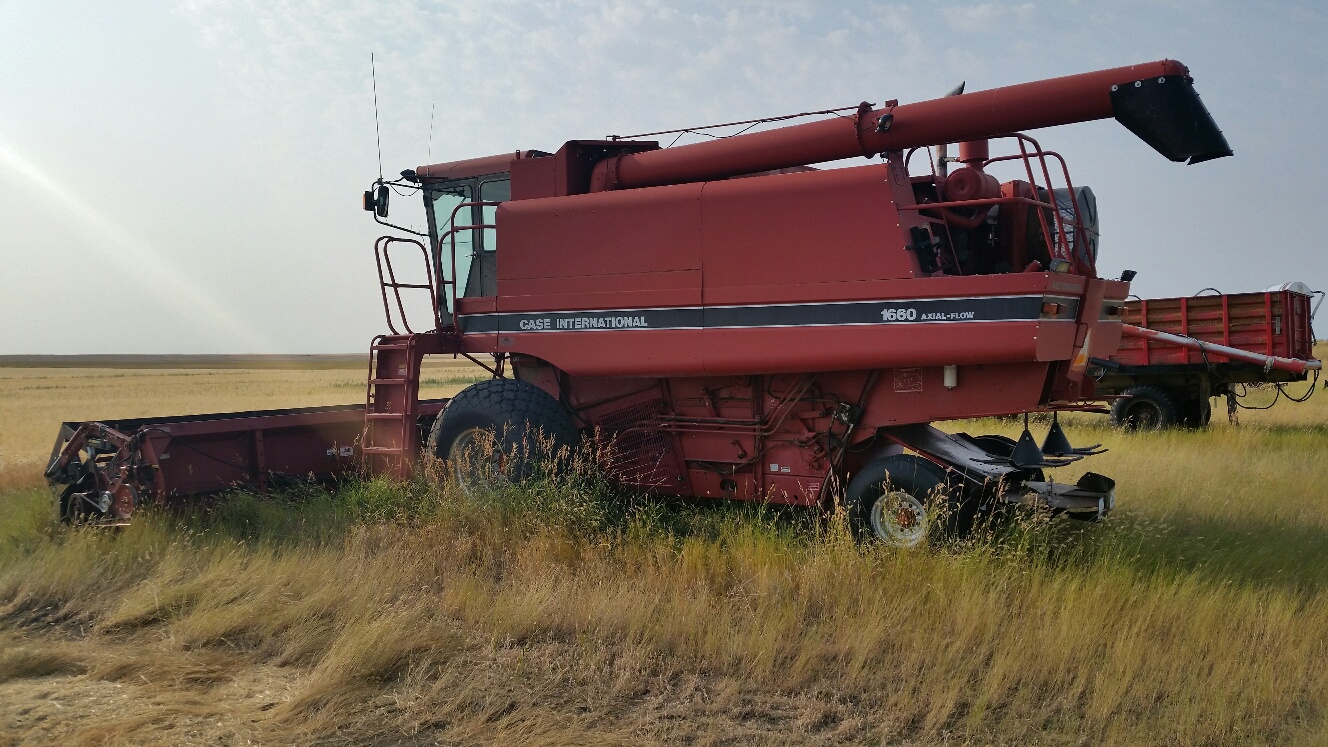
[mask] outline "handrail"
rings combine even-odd
[[[974,200],[950,201],[897,206],[901,210],[918,210],[975,207],[1008,203],[1023,204],[1051,210],[1053,224],[1049,224],[1045,210],[1036,210],[1049,257],[1068,261],[1082,274],[1088,276],[1096,273],[1095,262],[1082,262],[1070,246],[1068,228],[1074,228],[1076,236],[1082,237],[1086,231],[1084,220],[1065,159],[1056,151],[1044,151],[1037,139],[1018,132],[993,137],[988,139],[1014,139],[1019,145],[1020,152],[983,160],[982,168],[994,163],[1010,161],[1021,161],[1029,184],[1036,190],[1046,189],[1048,201],[1017,197],[986,198]],[[1055,158],[1060,164],[1065,186],[1070,195],[1074,220],[1067,225],[1067,216],[1063,216],[1054,196],[1055,187],[1047,163],[1048,158]],[[1037,159],[1044,182],[1040,183],[1034,174],[1033,159]],[[939,178],[934,161],[931,171],[934,179]]]
[[[1053,204],[1024,197],[1011,196],[1011,197],[988,198],[930,203],[916,203],[912,205],[899,205],[898,210],[922,210],[961,207],[970,207],[1010,203],[1019,203],[1048,208],[1054,208]]]
[[[436,329],[441,326],[433,268],[426,248],[420,241],[389,236],[380,236],[375,243],[375,258],[379,277],[381,294],[388,328],[394,334],[400,334],[393,321],[391,309],[387,296],[388,287],[392,289],[402,326],[408,334],[414,334],[414,330],[410,327],[400,292],[401,288],[422,289],[429,291]],[[427,284],[398,282],[389,251],[393,243],[413,244],[420,249],[425,262]]]
[[[496,230],[497,225],[481,223],[456,226],[457,213],[463,208],[492,206],[496,207],[502,203],[493,201],[471,201],[457,204],[452,211],[447,224],[452,227],[439,236],[438,242],[440,253],[442,243],[446,240],[450,240],[451,274],[446,278],[440,277],[438,286],[452,285],[453,290],[450,310],[454,329],[461,331],[457,309],[459,299],[464,290],[457,286],[456,255],[456,236],[461,231],[491,228]],[[441,314],[438,309],[437,296],[434,297],[435,313],[441,319]],[[472,246],[477,245],[472,241]]]

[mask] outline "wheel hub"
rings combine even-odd
[[[903,505],[899,505],[896,510],[895,521],[901,527],[907,529],[913,527],[917,521],[917,516],[910,506]]]
[[[1147,402],[1137,402],[1129,409],[1126,421],[1130,423],[1138,430],[1153,430],[1159,426],[1161,419],[1161,414],[1157,407]]]
[[[501,450],[487,430],[472,428],[458,435],[452,445],[450,460],[459,486],[464,494],[474,497],[484,489],[492,489],[501,485],[505,475],[504,464],[505,460]]]
[[[878,539],[893,547],[905,548],[917,546],[925,540],[928,526],[928,515],[925,507],[918,499],[906,492],[896,490],[886,492],[873,504],[870,519],[871,526]]]

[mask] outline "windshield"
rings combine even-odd
[[[471,269],[474,254],[473,231],[465,230],[453,231],[453,217],[455,213],[456,225],[464,227],[473,224],[471,208],[456,208],[463,203],[473,201],[473,190],[469,184],[456,184],[435,188],[429,193],[430,223],[433,228],[438,276],[443,279],[453,280],[452,258],[455,257],[455,284],[444,285],[444,295],[449,313],[454,308],[456,288],[460,288],[464,297]],[[455,241],[455,253],[451,250]]]

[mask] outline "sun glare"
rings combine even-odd
[[[25,181],[61,207],[68,218],[80,230],[94,234],[97,239],[82,246],[113,260],[116,267],[132,267],[134,272],[123,272],[121,280],[153,295],[179,297],[175,307],[195,311],[199,338],[211,338],[219,347],[235,348],[237,352],[269,352],[278,349],[273,341],[248,324],[228,306],[217,299],[193,277],[178,266],[169,255],[115,223],[94,207],[67,190],[62,184],[0,139],[0,175],[14,175]]]

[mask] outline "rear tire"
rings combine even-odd
[[[1212,412],[1209,399],[1205,398],[1196,398],[1183,401],[1180,408],[1181,414],[1181,421],[1185,427],[1192,429],[1201,429],[1207,427],[1211,419]]]
[[[849,523],[858,540],[875,540],[895,548],[911,548],[924,544],[930,534],[938,532],[959,537],[971,529],[977,509],[977,501],[964,499],[959,483],[945,470],[920,456],[896,455],[882,458],[870,463],[850,482],[846,495]],[[944,507],[942,517],[934,515],[939,507]]]
[[[1150,386],[1136,386],[1125,390],[1122,397],[1116,400],[1112,405],[1111,416],[1113,424],[1128,431],[1161,430],[1175,426],[1179,420],[1179,410],[1173,398],[1164,390]]]
[[[563,449],[575,449],[579,436],[570,412],[556,399],[532,384],[512,379],[490,379],[467,387],[450,401],[431,429],[428,448],[435,456],[450,463],[463,490],[469,494],[483,483],[491,480],[519,482],[532,478],[558,458]]]

